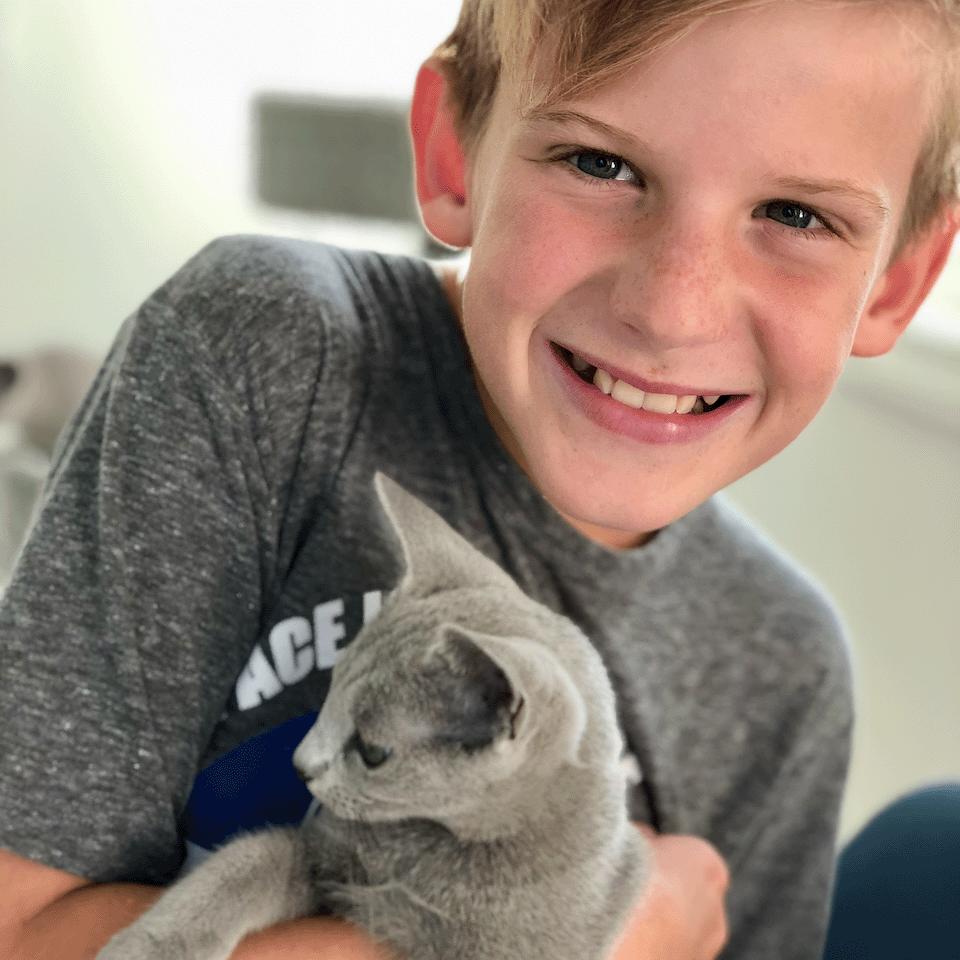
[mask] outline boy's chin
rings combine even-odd
[[[535,484],[555,510],[572,526],[590,539],[615,549],[624,549],[642,545],[660,530],[679,519],[712,495],[712,490],[696,495],[691,491],[685,496],[676,490],[664,490],[654,483],[646,483],[638,477],[631,482],[611,480],[597,483],[567,474],[559,478],[534,477]]]
[[[503,428],[498,431],[508,450],[544,498],[568,523],[591,539],[616,549],[640,545],[654,534],[692,511],[735,477],[728,474],[732,465],[725,461],[713,464],[714,469],[705,474],[706,465],[689,455],[678,455],[676,449],[650,452],[643,456],[617,449],[591,450],[581,437],[570,438],[563,430],[551,430],[548,424],[519,435],[510,431],[502,421],[496,421]]]

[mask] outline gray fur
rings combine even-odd
[[[612,691],[601,660],[583,634],[567,620],[525,596],[506,574],[450,529],[439,517],[391,481],[377,475],[377,492],[403,548],[406,572],[377,619],[363,629],[338,662],[321,715],[294,754],[294,763],[324,808],[305,828],[254,833],[234,841],[173,887],[135,925],[116,935],[97,960],[225,960],[246,933],[297,916],[327,911],[349,918],[402,955],[428,960],[603,960],[646,878],[650,855],[626,814],[626,774]]]

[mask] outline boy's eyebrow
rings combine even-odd
[[[890,205],[882,196],[872,190],[866,189],[849,180],[811,179],[792,177],[776,178],[775,184],[787,191],[794,191],[809,194],[831,194],[849,198],[859,202],[870,208],[882,225],[888,221],[891,215]]]
[[[649,150],[650,146],[647,142],[625,130],[609,124],[597,118],[568,109],[544,107],[533,108],[523,113],[523,119],[534,124],[550,123],[567,126],[572,125],[579,125],[584,126],[608,138],[615,139],[632,146]]]
[[[849,198],[859,202],[870,209],[882,227],[892,215],[889,203],[878,193],[845,179],[818,179],[798,177],[783,177],[774,179],[774,184],[785,191],[794,191],[807,194],[831,194]],[[524,113],[523,119],[533,124],[548,123],[567,126],[580,125],[593,130],[606,138],[615,140],[648,153],[657,153],[646,141],[618,127],[609,124],[598,118],[569,109],[542,107],[535,107]]]

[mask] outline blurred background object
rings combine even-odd
[[[408,108],[405,102],[267,92],[254,97],[252,121],[254,172],[257,199],[268,206],[319,218],[325,226],[324,234],[341,243],[352,234],[357,241],[383,250],[384,233],[394,232],[387,244],[398,243],[400,252],[419,252],[430,257],[449,257],[456,253],[435,242],[422,226],[413,191],[414,171],[408,124]]]
[[[49,457],[65,422],[82,400],[93,380],[99,365],[98,361],[90,355],[71,349],[48,348],[27,355],[0,360],[0,422],[16,430],[22,443]]]
[[[360,6],[325,0],[0,0],[0,356],[18,356],[56,346],[102,357],[124,317],[198,248],[217,235],[240,232],[274,233],[414,254],[424,252],[425,236],[412,211],[404,115],[418,66],[455,23],[460,0],[367,0]],[[901,792],[933,780],[960,776],[960,258],[957,254],[915,326],[888,358],[850,362],[825,410],[791,448],[729,490],[729,498],[818,579],[837,601],[849,627],[857,682],[859,721],[843,827],[846,836]],[[35,491],[46,462],[15,422],[0,423],[0,450],[28,449],[12,482],[22,507]],[[26,521],[6,510],[0,521],[0,551],[14,540]]]
[[[409,145],[407,112],[402,105],[274,94],[263,94],[254,101],[257,161],[257,194],[265,203],[295,210],[419,223],[412,189],[413,167]]]
[[[49,460],[32,448],[23,445],[18,431],[10,428],[5,424],[0,424],[0,594],[5,589],[9,581],[17,554],[26,535],[49,465]]]
[[[4,588],[9,579],[15,556],[28,528],[57,439],[67,420],[79,404],[94,379],[98,364],[92,356],[71,349],[45,349],[27,355],[0,360],[0,591]]]

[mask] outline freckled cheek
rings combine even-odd
[[[800,408],[816,407],[825,402],[839,375],[851,349],[862,300],[858,293],[834,289],[816,292],[815,285],[798,285],[786,296],[779,299],[779,311],[766,314],[772,318],[765,335],[765,353],[773,380],[786,392],[783,396],[791,405]]]
[[[599,227],[570,207],[529,196],[505,193],[489,211],[475,237],[470,270],[483,278],[487,296],[512,314],[540,316],[561,297],[597,272],[613,251],[611,239]]]
[[[845,352],[835,341],[821,340],[815,336],[784,338],[777,363],[781,372],[779,378],[791,398],[791,403],[805,408],[811,404],[822,404],[826,399],[840,373]]]

